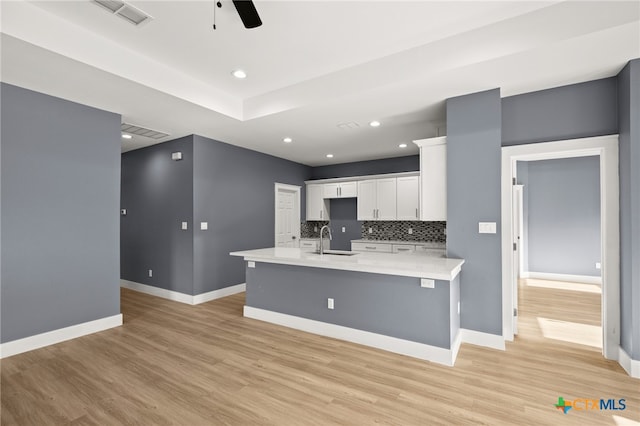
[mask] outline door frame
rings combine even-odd
[[[603,354],[605,358],[617,360],[620,340],[620,284],[619,181],[618,134],[604,136],[503,147],[501,173],[502,293],[503,338],[508,341],[513,341],[513,303],[514,285],[518,284],[512,282],[514,264],[513,260],[512,193],[513,178],[517,178],[516,161],[525,161],[592,156],[599,156],[600,162],[601,253],[602,295],[601,311],[603,339]]]
[[[294,209],[296,213],[295,222],[299,225],[294,228],[295,230],[296,242],[295,246],[299,248],[300,238],[301,205],[301,186],[286,184],[275,182],[274,185],[274,247],[277,247],[278,223],[278,197],[281,190],[295,193],[294,194]]]

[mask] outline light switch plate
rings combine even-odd
[[[201,222],[200,227],[201,230],[208,230],[208,222]]]
[[[248,261],[247,264],[248,268],[255,268],[255,261]]]
[[[435,280],[431,279],[421,278],[421,287],[424,288],[435,288]]]
[[[182,152],[173,152],[171,156],[172,160],[176,161],[181,160],[182,160]]]
[[[188,223],[186,222],[181,222],[181,229],[183,230],[187,230],[188,228]]]
[[[334,308],[334,299],[332,298],[328,298],[327,301],[327,308],[331,310],[335,309]]]
[[[346,231],[346,227],[343,226],[342,228],[342,232],[345,233]]]
[[[482,234],[496,234],[496,223],[494,222],[479,222],[478,228],[478,232]]]
[[[596,269],[601,269],[601,264],[600,262],[596,262],[595,265]]]

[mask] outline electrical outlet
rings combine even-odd
[[[332,298],[328,298],[327,301],[327,305],[328,309],[333,310],[334,308],[334,299]]]
[[[152,269],[149,269],[148,272],[148,276],[151,277],[153,276],[153,272]]]
[[[413,230],[412,228],[408,228],[408,233],[409,235],[413,234]]]
[[[342,233],[345,233],[346,231],[346,227],[343,226],[342,229]]]
[[[181,229],[183,230],[187,230],[188,228],[188,223],[186,222],[182,222],[181,225]]]
[[[314,226],[314,232],[318,232],[318,227],[316,226]]]
[[[368,229],[368,233],[371,234],[372,233],[372,229],[370,226]]]

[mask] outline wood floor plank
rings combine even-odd
[[[318,336],[243,317],[244,293],[195,306],[190,306],[123,289],[121,303],[124,326],[1,360],[0,392],[2,425],[115,425],[124,424],[157,425],[430,425],[615,425],[614,416],[640,423],[640,380],[630,378],[616,362],[603,359],[599,348],[545,337],[538,318],[546,318],[552,325],[570,323],[599,327],[599,294],[537,286],[521,283],[520,334],[502,351],[463,344],[453,368],[346,342]],[[626,411],[577,411],[564,414],[553,406],[559,398],[626,398]]]

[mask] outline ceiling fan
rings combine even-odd
[[[233,3],[245,27],[245,28],[249,29],[258,27],[262,25],[262,22],[259,16],[254,4],[252,0],[232,0]],[[216,6],[219,8],[223,7],[221,1],[217,1]],[[216,30],[215,17],[215,13],[214,15],[214,20],[213,29]]]

